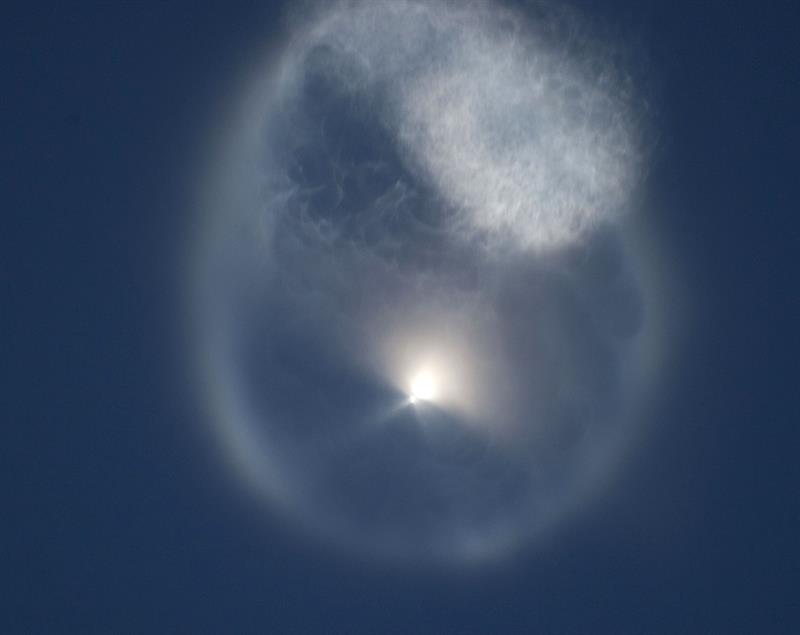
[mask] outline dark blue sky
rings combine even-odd
[[[252,61],[252,51],[277,33],[278,3],[110,3],[5,7],[0,12],[3,88],[0,104],[2,191],[3,369],[0,463],[3,469],[0,538],[0,633],[274,632],[278,633],[791,633],[800,629],[798,527],[797,328],[798,285],[797,152],[798,47],[791,4],[617,2],[586,9],[638,36],[647,54],[660,138],[648,191],[663,248],[689,290],[692,320],[671,383],[652,421],[653,431],[613,491],[541,553],[480,576],[423,576],[362,567],[313,548],[283,527],[266,525],[215,467],[195,434],[197,413],[180,397],[175,322],[175,257],[190,221],[188,169],[202,148],[207,122],[223,112],[225,82]]]

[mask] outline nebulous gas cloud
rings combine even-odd
[[[189,303],[192,362],[215,436],[243,483],[272,510],[323,539],[363,556],[408,562],[472,562],[508,556],[533,543],[577,507],[617,463],[639,423],[635,412],[648,379],[654,320],[640,248],[626,224],[635,210],[646,162],[643,103],[611,44],[593,36],[585,20],[570,10],[539,5],[518,10],[487,2],[427,2],[420,0],[354,0],[327,5],[293,25],[282,49],[264,64],[263,75],[233,98],[236,115],[224,125],[224,144],[214,153],[190,258]]]

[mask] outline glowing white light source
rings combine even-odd
[[[437,385],[433,376],[428,371],[423,371],[414,376],[411,382],[410,389],[410,401],[413,403],[419,401],[430,401],[436,398],[437,392]]]

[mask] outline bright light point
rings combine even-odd
[[[424,372],[415,376],[411,382],[410,400],[413,404],[418,401],[431,401],[436,397],[437,391],[436,382],[430,373]]]

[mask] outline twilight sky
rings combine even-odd
[[[552,7],[381,0],[320,10],[266,2],[60,7],[6,8],[2,26],[7,75],[3,111],[7,365],[1,461],[5,467],[0,630],[7,632],[565,633],[794,632],[798,618],[792,592],[798,583],[795,408],[796,219],[791,134],[797,90],[788,5],[614,3]]]

